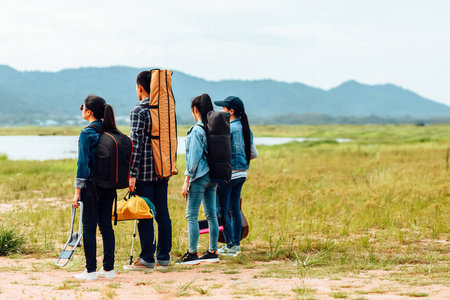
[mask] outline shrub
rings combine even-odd
[[[25,242],[25,237],[14,231],[14,229],[6,229],[2,228],[1,230],[0,228],[0,256],[4,256],[8,255],[12,253],[16,253],[20,252]]]

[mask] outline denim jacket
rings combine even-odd
[[[231,121],[230,124],[231,143],[232,151],[232,156],[231,160],[232,170],[248,170],[249,166],[247,162],[245,151],[245,147],[243,131],[241,122],[240,117]],[[251,154],[251,159],[252,159],[257,157],[257,152],[253,142],[253,135],[250,129],[250,134],[251,139],[250,140],[252,149]]]
[[[184,174],[190,178],[190,182],[194,181],[199,178],[203,176],[209,172],[209,168],[206,156],[207,152],[207,143],[206,134],[204,130],[202,121],[198,121],[195,125],[190,128],[187,133],[185,146],[186,154],[186,170]]]
[[[77,171],[77,175],[75,181],[75,188],[82,188],[86,187],[86,180],[92,180],[91,166],[95,168],[96,164],[97,145],[100,135],[94,128],[90,128],[86,127],[81,131],[78,142],[78,152]],[[103,128],[103,121],[97,120],[91,123],[98,126],[98,127]]]

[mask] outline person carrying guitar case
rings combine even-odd
[[[186,199],[186,217],[188,224],[189,249],[177,262],[178,264],[195,265],[202,263],[215,263],[219,262],[217,250],[219,228],[216,213],[216,200],[217,178],[231,178],[231,142],[229,132],[229,114],[225,112],[214,112],[212,102],[208,94],[203,94],[192,99],[191,104],[192,114],[197,123],[191,127],[187,133],[185,146],[186,154],[186,164],[185,179],[181,193]],[[209,249],[199,257],[197,252],[200,230],[198,220],[199,210],[201,203],[208,221],[209,235]],[[218,151],[216,146],[220,146]],[[223,126],[214,126],[218,124]]]
[[[226,226],[223,232],[225,239],[226,245],[218,250],[219,255],[236,255],[241,252],[240,245],[242,226],[242,219],[240,207],[241,191],[243,185],[247,177],[247,171],[249,168],[250,160],[257,157],[257,151],[253,141],[253,135],[249,125],[243,102],[239,97],[233,96],[229,96],[225,100],[213,102],[218,106],[224,107],[222,110],[230,114],[230,129],[232,154],[231,161],[232,171],[231,180],[227,181],[219,181],[220,190],[222,194],[223,207]],[[218,217],[221,217],[220,210],[217,210]],[[219,201],[219,197],[217,197],[217,202]],[[217,203],[216,207],[220,207]]]

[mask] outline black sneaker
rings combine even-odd
[[[176,264],[195,265],[201,264],[200,263],[200,261],[198,257],[197,253],[190,253],[188,250],[181,258],[176,261]]]
[[[200,262],[211,263],[215,263],[219,262],[218,252],[216,251],[213,252],[207,251],[206,252],[202,254],[202,255],[199,259]]]

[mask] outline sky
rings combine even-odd
[[[220,1],[188,0],[182,1],[92,0],[60,1],[42,0],[0,0],[0,64],[8,65],[18,70],[58,71],[66,68],[121,66],[144,68],[155,67],[172,69],[209,80],[241,79],[245,80],[266,79],[288,82],[298,82],[324,89],[333,88],[348,80],[355,80],[369,85],[391,83],[413,91],[427,98],[450,105],[449,79],[450,75],[450,0],[296,0]]]

